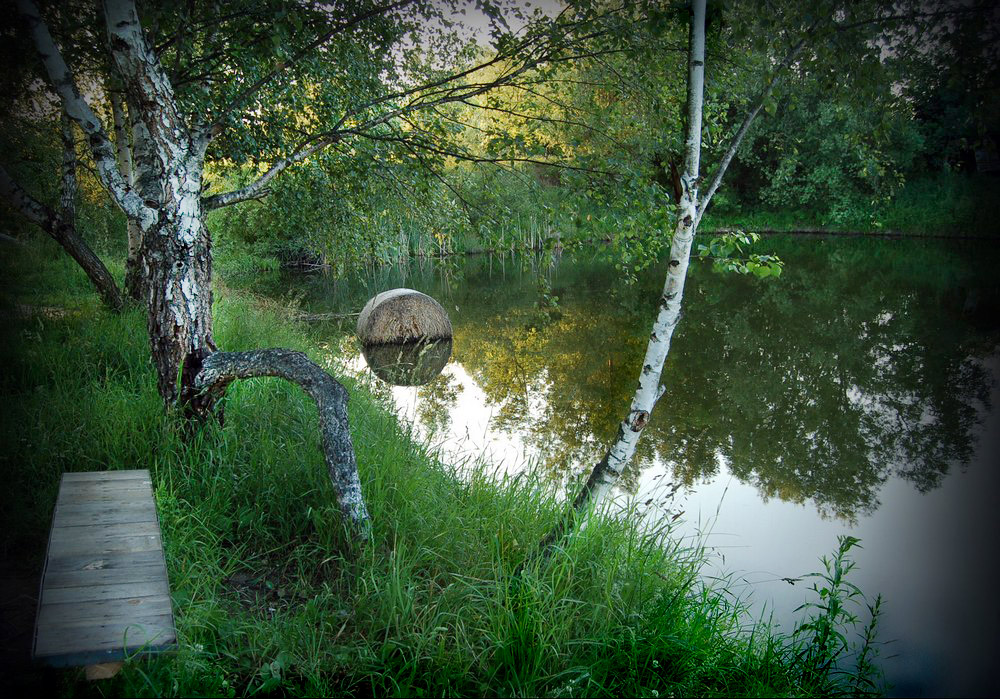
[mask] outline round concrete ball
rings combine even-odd
[[[452,339],[452,326],[445,310],[438,302],[426,294],[411,289],[399,288],[380,293],[368,301],[361,312],[357,325],[357,334],[363,344],[396,344],[425,340]]]

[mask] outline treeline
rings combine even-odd
[[[687,30],[682,11],[642,6],[606,11],[586,3],[566,9],[582,19],[555,24],[562,35],[548,41],[573,46],[572,60],[554,50],[548,60],[526,60],[529,49],[486,40],[386,18],[386,29],[421,36],[399,57],[361,55],[351,43],[334,44],[321,61],[259,98],[256,121],[212,143],[206,195],[251,184],[304,133],[358,99],[378,81],[395,90],[443,75],[472,96],[406,112],[355,135],[350,121],[340,120],[336,142],[302,160],[267,185],[266,196],[209,214],[217,252],[235,270],[295,264],[328,265],[337,271],[411,256],[531,248],[607,240],[624,266],[647,265],[668,241],[681,157]],[[777,78],[772,68],[796,26],[809,20],[792,7],[772,17],[752,3],[710,8],[703,158],[717,164],[767,81],[777,81],[737,152],[702,229],[739,227],[784,230],[802,228],[991,236],[998,213],[998,91],[996,14],[976,5],[957,7],[945,23],[931,16],[878,25],[878,41],[862,45],[845,31],[817,39]],[[19,86],[31,108],[4,123],[0,157],[41,200],[55,198],[59,158],[54,119],[38,119],[53,107]],[[119,251],[125,239],[123,222],[85,166],[81,172],[80,228],[97,248]],[[875,3],[851,10],[862,18],[885,10]],[[934,38],[917,45],[907,37],[922,20],[921,36]],[[113,88],[99,83],[90,86],[98,97]]]
[[[610,241],[625,265],[653,258],[667,240],[681,147],[685,33],[682,25],[668,24],[604,42],[594,57],[534,70],[527,80],[410,120],[405,137],[369,142],[346,153],[332,152],[312,161],[276,186],[271,199],[223,213],[217,221],[224,243],[283,263],[304,261],[344,268],[360,260],[386,262],[402,257]],[[942,33],[931,58],[900,41],[887,50],[869,52],[844,71],[816,69],[822,62],[803,60],[763,106],[765,114],[755,121],[706,220],[706,226],[790,230],[794,228],[992,236],[997,214],[998,74],[988,48],[997,27],[971,14]],[[747,81],[767,59],[767,50],[755,51],[747,17],[720,17],[710,40],[705,145],[706,159],[719,160],[745,109],[759,89],[759,79]],[[734,43],[748,49],[741,55],[731,49]]]

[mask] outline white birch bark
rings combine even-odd
[[[134,184],[134,179],[132,169],[132,163],[131,146],[128,132],[123,95],[120,91],[108,89],[108,94],[111,107],[117,156],[120,170],[124,179],[130,186]]]
[[[602,461],[595,466],[586,484],[574,501],[574,509],[580,509],[592,502],[598,503],[605,498],[633,456],[643,429],[648,424],[653,406],[664,391],[659,382],[674,331],[680,318],[683,293],[693,239],[698,222],[698,184],[700,160],[704,74],[705,28],[706,0],[693,0],[689,45],[689,65],[684,169],[681,175],[682,195],[678,205],[678,219],[670,250],[667,274],[656,320],[652,329],[639,377],[639,382],[627,415],[620,425],[617,438]]]
[[[193,140],[190,136],[187,126],[179,111],[173,88],[161,63],[144,36],[133,0],[105,0],[103,4],[109,43],[112,56],[127,89],[137,104],[142,105],[139,116],[148,130],[150,136],[168,163],[180,162],[186,158]]]
[[[156,218],[156,211],[144,206],[142,201],[128,185],[117,166],[114,148],[100,120],[83,97],[76,85],[73,77],[47,27],[41,18],[37,8],[31,0],[18,0],[18,9],[27,23],[37,50],[52,84],[60,98],[64,111],[82,130],[90,147],[100,180],[115,202],[127,215],[143,222],[145,226],[154,225]]]
[[[78,188],[76,173],[77,160],[75,139],[71,119],[63,112],[61,118],[62,161],[59,218],[61,224],[75,226],[76,212],[76,199]]]
[[[367,538],[369,518],[363,499],[347,419],[347,390],[301,353],[277,349],[235,353],[218,352],[212,334],[212,271],[211,238],[203,222],[202,181],[209,134],[186,123],[178,109],[172,85],[141,29],[134,0],[104,0],[104,10],[111,53],[126,89],[133,126],[135,187],[145,204],[158,213],[154,225],[141,227],[140,255],[147,307],[147,324],[160,392],[168,406],[178,404],[192,417],[222,416],[215,406],[231,380],[256,376],[277,376],[297,383],[317,401],[328,469],[342,513],[359,542]]]

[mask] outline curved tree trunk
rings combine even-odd
[[[370,519],[363,499],[350,430],[347,409],[349,394],[341,384],[301,352],[284,349],[265,349],[242,352],[216,352],[206,357],[194,381],[194,387],[212,402],[223,395],[229,383],[237,379],[269,376],[282,378],[297,384],[314,399],[318,408],[323,452],[339,507],[356,542],[366,540],[370,532]]]
[[[215,408],[231,380],[259,376],[277,376],[298,384],[315,400],[319,410],[323,450],[339,506],[356,541],[366,539],[371,528],[363,498],[348,424],[346,388],[298,351],[273,349],[234,353],[218,352],[212,334],[212,273],[211,238],[203,222],[202,182],[206,149],[216,128],[186,121],[177,104],[171,82],[141,28],[134,0],[103,0],[103,10],[111,53],[128,101],[133,147],[129,160],[121,103],[113,103],[117,148],[112,145],[103,124],[75,84],[73,76],[32,0],[18,0],[19,9],[29,28],[52,85],[61,100],[64,113],[84,131],[102,184],[130,221],[129,294],[146,299],[147,326],[159,391],[168,409],[180,405],[188,416],[200,419],[221,415]],[[53,212],[33,201],[0,168],[0,190],[64,244],[74,257],[85,258],[70,227]],[[295,157],[301,160],[320,146],[301,149]],[[121,298],[109,275],[104,271],[120,307]],[[273,169],[272,177],[293,160]]]

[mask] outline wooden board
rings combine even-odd
[[[60,485],[41,586],[33,652],[34,659],[53,666],[82,665],[111,662],[139,653],[164,651],[177,644],[160,532],[148,470],[65,473]]]

